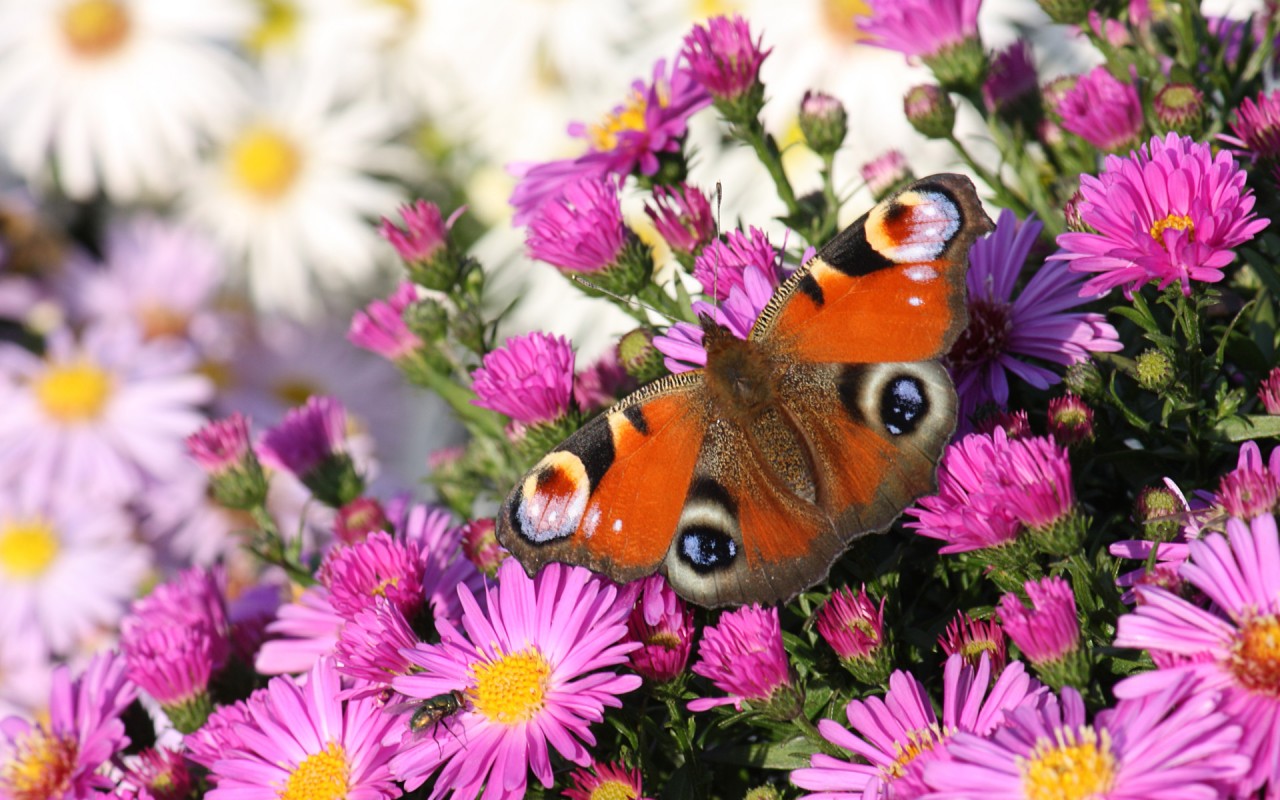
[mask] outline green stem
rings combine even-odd
[[[798,714],[793,718],[793,722],[799,731],[823,753],[838,758],[847,759],[849,754],[838,746],[827,740],[809,720],[802,714]]]
[[[472,404],[475,394],[449,376],[443,375],[424,363],[421,369],[414,370],[412,376],[416,382],[434,392],[448,403],[458,417],[468,428],[481,435],[492,438],[500,438],[504,436],[504,426],[500,416],[496,413]]]
[[[734,136],[752,147],[770,175],[775,185],[779,197],[787,208],[788,216],[794,217],[798,215],[800,210],[794,191],[785,173],[781,159],[781,153],[773,137],[764,130],[757,117],[745,125],[735,125],[732,130]]]
[[[993,173],[979,163],[952,133],[946,137],[964,161],[995,194],[995,199],[1000,205],[1013,211],[1020,217],[1024,218],[1033,210],[1027,200],[1008,187],[997,173]]]

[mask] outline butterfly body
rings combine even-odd
[[[680,595],[703,605],[779,601],[817,583],[854,538],[885,529],[911,500],[933,489],[936,463],[955,426],[956,394],[939,361],[966,323],[964,275],[969,244],[991,226],[966,178],[943,175],[918,181],[850,226],[779,287],[745,341],[704,319],[705,369],[668,376],[640,389],[591,421],[540,461],[508,497],[498,518],[498,538],[532,572],[553,561],[582,564],[624,583],[661,570]]]

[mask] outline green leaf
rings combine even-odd
[[[1252,439],[1280,437],[1280,416],[1258,415],[1247,415],[1228,418],[1215,425],[1212,430],[1213,437],[1230,442],[1244,442]]]
[[[736,746],[721,748],[705,753],[704,757],[711,761],[778,770],[792,770],[810,766],[810,755],[815,752],[811,744],[801,736],[781,742]]]

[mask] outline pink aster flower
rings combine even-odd
[[[410,792],[436,775],[432,797],[476,797],[485,783],[491,791],[518,797],[525,791],[530,770],[542,785],[550,788],[554,779],[549,754],[552,747],[566,760],[585,767],[593,762],[586,746],[596,743],[588,727],[603,718],[604,708],[621,706],[618,696],[639,687],[640,676],[618,674],[612,669],[625,663],[627,654],[638,646],[625,640],[626,619],[635,598],[582,568],[550,564],[534,580],[511,558],[499,568],[497,587],[485,589],[483,610],[469,588],[459,592],[463,608],[460,630],[443,622],[440,644],[420,644],[408,657],[423,671],[394,679],[393,687],[404,696],[423,700],[459,691],[464,697],[461,709],[424,732],[405,731],[391,769]]]
[[[754,604],[721,615],[717,624],[704,629],[699,647],[699,658],[692,668],[693,673],[706,678],[728,696],[721,698],[699,698],[687,704],[691,711],[704,711],[717,706],[731,704],[741,712],[745,701],[768,702],[778,691],[791,687],[790,667],[783,644],[777,607],[765,609]]]
[[[498,567],[509,555],[496,538],[496,520],[492,518],[481,518],[467,523],[461,527],[461,545],[464,556],[478,571],[490,578],[496,576]]]
[[[705,293],[721,301],[727,300],[733,289],[743,287],[746,271],[750,266],[764,273],[776,276],[779,254],[769,241],[766,233],[752,226],[747,232],[736,230],[729,231],[724,241],[714,240],[705,247],[694,263],[694,276],[702,286]],[[776,288],[777,280],[775,276],[773,284]]]
[[[440,209],[436,204],[421,199],[398,209],[405,228],[398,226],[388,218],[383,218],[378,229],[381,236],[391,244],[401,259],[410,264],[427,264],[448,247],[448,236],[452,227],[465,208],[457,208],[446,221]]]
[[[892,148],[859,167],[859,173],[874,197],[878,200],[883,198],[904,183],[911,179],[913,175],[904,155],[897,148]]]
[[[884,610],[887,597],[882,597],[878,608],[867,593],[865,584],[857,594],[847,587],[837,588],[816,612],[816,627],[822,637],[832,648],[841,659],[870,659],[884,643]]]
[[[184,753],[178,750],[148,748],[140,753],[127,758],[120,792],[133,792],[137,800],[183,800],[191,795],[194,780]],[[118,795],[123,799],[126,795]]]
[[[610,347],[596,361],[575,375],[573,390],[573,395],[578,408],[587,411],[602,409],[634,390],[637,386],[636,381],[626,370],[619,359],[617,347]]]
[[[358,543],[337,547],[327,554],[317,573],[317,580],[329,590],[329,601],[337,612],[348,620],[359,611],[372,605],[377,598],[386,598],[408,618],[412,619],[423,604],[422,589],[425,568],[423,554],[417,544],[395,539],[385,531],[377,531]]]
[[[1108,156],[1100,176],[1081,176],[1080,218],[1097,232],[1067,232],[1056,239],[1062,251],[1051,258],[1069,261],[1073,271],[1097,274],[1081,288],[1082,295],[1097,296],[1121,285],[1127,298],[1147,282],[1157,280],[1161,289],[1178,280],[1189,295],[1192,281],[1217,282],[1223,278],[1222,269],[1234,259],[1233,249],[1252,238],[1270,222],[1253,214],[1254,194],[1246,185],[1246,175],[1226,151],[1213,155],[1209,146],[1172,133],[1164,138],[1156,137],[1128,157]]]
[[[384,300],[375,300],[353,316],[346,338],[353,344],[377,354],[393,362],[398,362],[410,356],[424,345],[422,339],[410,331],[404,319],[404,311],[418,299],[418,293],[414,284],[408,281],[402,281],[395,291]]]
[[[399,609],[385,598],[379,597],[369,606],[361,609],[342,626],[335,650],[341,674],[354,680],[354,686],[347,691],[347,696],[355,697],[380,695],[390,688],[391,681],[398,676],[412,674],[416,669],[405,654],[420,641]]]
[[[1051,694],[1042,703],[1025,705],[1008,713],[1005,725],[987,736],[958,732],[946,746],[949,762],[938,761],[926,767],[924,776],[936,799],[981,797],[1005,800],[1031,800],[1042,797],[1087,797],[1093,800],[1176,800],[1223,797],[1223,787],[1244,770],[1246,760],[1235,751],[1241,733],[1219,709],[1211,693],[1193,694],[1185,681],[1166,684],[1158,693],[1139,701],[1121,701],[1115,708],[1102,711],[1090,725],[1080,695],[1070,686],[1062,691],[1061,702]]]
[[[603,271],[616,266],[632,235],[624,223],[616,179],[600,177],[583,179],[565,186],[559,196],[542,204],[530,220],[526,242],[530,258],[546,262],[563,271],[588,274]]]
[[[1046,689],[1027,675],[1021,663],[1011,663],[992,684],[990,659],[984,657],[975,669],[959,655],[948,657],[944,670],[942,719],[938,720],[926,688],[908,672],[894,671],[886,696],[851,701],[845,710],[852,732],[836,721],[823,719],[817,728],[827,740],[851,753],[848,761],[820,753],[811,756],[811,766],[791,772],[791,783],[815,793],[804,796],[816,800],[908,800],[927,794],[923,776],[930,764],[951,767],[944,745],[952,736],[970,733],[985,737],[1017,709],[1042,703]]]
[[[694,301],[691,309],[698,315],[726,328],[737,338],[746,339],[759,314],[771,299],[779,282],[776,271],[772,269],[761,269],[752,264],[743,269],[741,286],[730,290],[728,298],[720,307],[703,301]],[[663,355],[666,367],[674,374],[706,366],[706,351],[703,345],[704,331],[700,326],[679,322],[667,329],[665,333],[653,338],[653,346]]]
[[[324,657],[307,675],[305,685],[287,675],[272,679],[256,701],[248,704],[245,718],[229,726],[224,735],[233,743],[211,767],[211,777],[218,785],[205,796],[211,800],[273,800],[280,797],[307,796],[320,791],[354,800],[387,800],[401,795],[388,766],[397,748],[381,743],[393,727],[401,723],[398,717],[383,713],[372,699],[340,700],[341,680],[332,660]]]
[[[672,680],[685,672],[695,633],[692,609],[678,596],[661,575],[654,575],[641,582],[640,596],[628,619],[628,639],[642,645],[629,655],[630,666],[639,674],[650,681],[661,682]]]
[[[1115,687],[1118,698],[1133,698],[1157,695],[1193,677],[1198,697],[1207,698],[1221,691],[1223,710],[1244,733],[1235,749],[1249,764],[1238,788],[1241,795],[1251,795],[1266,785],[1272,795],[1280,788],[1280,702],[1276,689],[1280,673],[1274,653],[1280,633],[1280,540],[1274,516],[1261,516],[1248,523],[1235,519],[1228,520],[1226,536],[1214,533],[1188,544],[1191,559],[1179,569],[1184,579],[1206,595],[1215,605],[1207,611],[1158,587],[1137,587],[1139,603],[1132,614],[1119,617],[1116,646],[1146,649],[1155,657],[1162,656],[1166,667],[1127,678]]]
[[[126,680],[124,660],[114,653],[104,651],[94,657],[80,676],[73,681],[68,667],[62,664],[54,669],[47,719],[35,725],[22,717],[9,717],[0,722],[0,796],[14,800],[72,800],[97,796],[98,790],[112,790],[115,783],[99,771],[129,743],[120,715],[136,696],[136,689]]]
[[[1117,331],[1098,313],[1069,310],[1087,302],[1078,296],[1083,279],[1055,261],[1041,265],[1014,298],[1018,279],[1044,225],[1033,218],[1020,223],[1012,212],[1003,210],[992,233],[976,241],[970,250],[967,280],[969,322],[946,358],[961,400],[960,418],[965,421],[981,403],[1009,404],[1009,374],[1038,390],[1060,382],[1059,373],[1044,363],[1066,366],[1087,360],[1092,352],[1115,352],[1122,348]]]
[[[556,421],[568,413],[571,407],[574,371],[574,355],[571,344],[566,338],[536,331],[529,334],[509,338],[503,346],[483,356],[482,365],[472,373],[473,387],[476,396],[473,404],[499,412],[522,424]]]
[[[235,411],[227,418],[210,422],[186,438],[187,448],[200,467],[212,475],[224,473],[244,466],[246,459],[253,456],[250,440],[249,419]]]
[[[304,590],[295,600],[280,606],[276,619],[267,625],[267,632],[273,636],[262,645],[255,660],[255,671],[265,675],[305,672],[313,666],[318,658],[333,652],[345,621],[330,602],[328,589],[322,586],[313,586]]]
[[[696,25],[685,37],[681,55],[698,82],[718,101],[734,101],[746,95],[757,85],[760,66],[771,50],[762,49],[759,37],[753,43],[748,23],[736,13],[733,17],[717,16],[707,21],[706,25]]]
[[[617,798],[617,800],[648,800],[643,794],[640,769],[627,769],[621,762],[610,763],[595,763],[589,768],[579,768],[570,777],[570,785],[564,790],[564,796],[570,800],[599,800],[603,798]]]
[[[1268,415],[1280,415],[1280,366],[1271,370],[1268,375],[1258,386],[1257,395],[1262,404],[1265,411]]]
[[[655,64],[651,82],[635,81],[627,101],[616,107],[598,124],[573,123],[568,133],[586,140],[589,150],[579,157],[536,164],[519,164],[509,167],[519,180],[509,202],[516,210],[513,220],[516,225],[525,225],[542,204],[560,195],[566,186],[584,178],[623,177],[635,172],[648,176],[657,173],[660,166],[659,154],[679,152],[689,118],[711,102],[711,96],[682,64],[673,64],[669,71],[663,59]]]
[[[1166,477],[1163,481],[1165,487],[1149,487],[1138,495],[1137,514],[1140,521],[1149,523],[1155,521],[1156,516],[1167,518],[1168,524],[1176,529],[1169,541],[1123,540],[1110,544],[1109,551],[1112,556],[1145,562],[1143,567],[1117,576],[1117,585],[1127,589],[1121,598],[1126,604],[1137,601],[1136,587],[1147,585],[1160,586],[1176,593],[1183,583],[1177,571],[1189,555],[1188,542],[1201,536],[1205,516],[1216,513],[1207,500],[1197,495],[1189,500],[1172,480]],[[1144,565],[1155,550],[1157,560],[1150,571]]]
[[[857,26],[873,38],[870,43],[911,56],[933,56],[968,39],[976,38],[978,34],[977,17],[982,0],[946,0],[942,2],[927,2],[923,0],[867,0],[873,16],[858,18]]]
[[[1256,99],[1246,97],[1237,109],[1231,124],[1232,136],[1221,135],[1222,140],[1234,146],[1239,153],[1248,156],[1252,162],[1276,163],[1280,158],[1280,89],[1267,93],[1259,93]]]
[[[1079,78],[1073,86],[1058,99],[1054,109],[1061,118],[1062,127],[1076,134],[1095,147],[1108,152],[1126,151],[1137,144],[1143,125],[1143,107],[1136,85],[1117,80],[1105,66],[1099,66]]]
[[[179,468],[186,457],[182,440],[204,422],[199,407],[212,399],[213,383],[196,372],[195,352],[175,340],[144,341],[136,327],[119,325],[110,327],[91,326],[76,340],[69,330],[59,330],[48,338],[43,358],[8,343],[0,347],[0,396],[0,484],[18,487],[27,495],[46,496],[62,487],[74,486],[81,495],[130,499],[150,480],[163,478]]]
[[[717,231],[709,200],[703,192],[693,185],[682,183],[674,187],[660,186],[654,187],[652,201],[645,206],[645,212],[653,223],[658,233],[673,251],[680,254],[697,255],[706,244],[713,240]]]
[[[1001,621],[1010,638],[1028,660],[1035,665],[1062,660],[1079,649],[1081,635],[1075,598],[1070,585],[1060,577],[1049,577],[1036,581],[1028,581],[1023,585],[1032,607],[1026,607],[1016,593],[1006,593],[1001,597],[997,610]]]
[[[987,109],[992,112],[1007,110],[1024,98],[1037,92],[1037,75],[1029,44],[1021,38],[996,55],[992,61],[987,77],[982,86],[982,96]]]
[[[948,625],[943,635],[938,637],[938,643],[944,654],[949,656],[958,654],[972,667],[978,667],[984,656],[990,658],[993,672],[997,675],[1001,674],[1008,662],[1007,643],[1002,629],[996,619],[980,620],[972,618],[964,611],[960,611]]]
[[[314,471],[337,453],[343,452],[347,445],[347,416],[345,407],[333,397],[311,396],[304,405],[290,410],[279,425],[265,432],[258,447],[258,451],[264,463],[273,468],[286,471],[300,478]]]

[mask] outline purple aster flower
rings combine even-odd
[[[697,25],[686,35],[681,55],[697,81],[718,101],[734,101],[748,94],[758,85],[758,75],[761,64],[771,51],[762,49],[760,38],[753,42],[748,24],[743,18],[736,14],[731,17],[717,16],[708,20],[705,26]]]
[[[1260,451],[1255,442],[1248,442],[1241,448],[1237,468],[1222,476],[1215,498],[1217,504],[1231,516],[1247,521],[1253,518],[1274,513],[1280,494],[1280,473],[1272,470],[1262,463]],[[1280,456],[1280,447],[1272,452],[1271,462],[1274,466]]]
[[[509,203],[516,209],[513,220],[516,225],[525,225],[543,203],[560,195],[567,185],[586,178],[621,177],[637,172],[646,176],[656,174],[660,165],[659,154],[679,152],[689,118],[711,102],[711,96],[683,65],[673,64],[669,71],[663,59],[655,64],[651,82],[634,81],[628,101],[616,107],[597,125],[574,123],[569,128],[570,134],[586,139],[589,151],[580,157],[535,164],[512,165],[510,169],[519,179]]]
[[[1252,162],[1261,162],[1273,164],[1280,160],[1280,89],[1267,93],[1259,93],[1256,99],[1246,97],[1238,107],[1230,124],[1233,136],[1221,135],[1220,139],[1235,147],[1238,153],[1248,156]]]
[[[1081,175],[1080,218],[1097,232],[1063,233],[1056,239],[1062,251],[1051,258],[1069,261],[1073,271],[1096,274],[1080,291],[1094,297],[1121,285],[1127,298],[1148,281],[1158,280],[1161,289],[1178,280],[1189,295],[1192,281],[1218,282],[1223,277],[1222,269],[1234,259],[1234,248],[1254,237],[1270,222],[1253,214],[1254,194],[1245,186],[1246,175],[1225,151],[1214,156],[1209,146],[1172,133],[1163,139],[1156,137],[1128,157],[1108,156],[1100,176]]]
[[[685,671],[694,637],[693,611],[674,591],[660,574],[644,579],[637,602],[628,619],[628,638],[642,646],[629,655],[630,666],[639,674],[650,681],[661,682],[673,680]]]
[[[1190,558],[1180,569],[1181,576],[1210,599],[1214,606],[1207,611],[1157,587],[1137,587],[1139,602],[1133,613],[1119,618],[1115,645],[1149,650],[1163,668],[1129,677],[1116,686],[1117,697],[1132,698],[1156,695],[1190,677],[1202,699],[1221,691],[1224,711],[1244,733],[1235,751],[1247,760],[1247,770],[1238,787],[1240,796],[1253,794],[1266,785],[1272,795],[1280,786],[1280,703],[1280,666],[1275,655],[1275,642],[1280,639],[1280,540],[1274,516],[1261,516],[1248,523],[1235,519],[1228,520],[1226,536],[1215,533],[1188,544]]]
[[[947,656],[959,654],[969,666],[976,668],[981,664],[984,656],[990,659],[993,673],[998,676],[1002,673],[1008,663],[1007,642],[1002,629],[996,619],[980,620],[972,618],[964,611],[960,611],[948,625],[943,635],[938,637],[939,646]]]
[[[776,288],[779,257],[779,253],[769,242],[767,234],[752,225],[747,232],[735,230],[729,232],[724,241],[714,240],[705,247],[694,263],[694,276],[702,286],[705,293],[721,301],[727,300],[732,290],[743,286],[744,274],[748,267],[754,267],[764,273],[774,275],[772,283]]]
[[[409,329],[404,319],[404,311],[418,299],[418,293],[414,284],[408,281],[402,281],[395,291],[384,300],[374,300],[365,309],[354,314],[346,337],[352,344],[375,353],[393,362],[397,362],[410,356],[422,346],[424,341]]]
[[[817,631],[842,660],[872,659],[884,643],[884,610],[887,597],[882,597],[878,607],[867,593],[864,585],[856,595],[849,587],[837,588],[816,612],[815,618]]]
[[[703,192],[693,185],[682,183],[674,187],[658,186],[654,188],[652,202],[646,204],[645,211],[658,233],[672,250],[678,254],[697,255],[705,245],[715,239],[716,227],[709,200]]]
[[[319,467],[336,453],[343,452],[347,445],[347,416],[345,407],[332,397],[311,396],[303,406],[289,410],[279,425],[265,432],[258,447],[258,452],[264,463],[273,468],[283,470],[301,478]]]
[[[1075,598],[1069,584],[1060,577],[1050,577],[1035,581],[1026,581],[1024,588],[1031,603],[1029,610],[1015,593],[1006,593],[1001,597],[997,610],[1005,630],[1013,642],[1034,666],[1062,660],[1079,649],[1081,635]]]
[[[1241,735],[1210,695],[1194,695],[1186,683],[1165,684],[1160,692],[1140,701],[1121,701],[1115,708],[1102,711],[1090,725],[1080,695],[1068,686],[1060,699],[1050,695],[1042,703],[1025,705],[1008,713],[1005,725],[986,737],[965,732],[956,734],[946,746],[949,762],[938,761],[926,768],[924,777],[937,798],[983,797],[1028,800],[1043,797],[1087,797],[1093,800],[1175,800],[1223,797],[1223,787],[1244,770],[1244,759],[1235,751]]]
[[[776,693],[791,688],[790,667],[783,644],[777,607],[765,609],[754,604],[721,615],[717,625],[704,628],[699,649],[699,660],[691,667],[694,673],[708,679],[728,696],[721,698],[702,698],[689,702],[688,709],[696,712],[731,703],[737,711],[742,711],[744,701],[763,703],[773,699]]]
[[[587,178],[565,186],[558,197],[540,205],[529,224],[526,244],[531,258],[549,263],[563,271],[588,274],[602,271],[616,266],[632,235],[624,223],[618,193],[618,182],[612,178]]]
[[[1047,432],[1057,441],[1068,446],[1094,440],[1094,411],[1081,398],[1068,392],[1061,397],[1050,400],[1047,413]]]
[[[861,30],[872,37],[870,43],[908,56],[929,57],[976,37],[978,33],[977,18],[981,0],[945,0],[941,2],[928,2],[924,0],[866,0],[873,14],[869,17],[859,18],[857,23]]]
[[[94,657],[80,676],[72,682],[68,666],[60,665],[53,670],[52,688],[44,721],[34,724],[21,717],[9,717],[0,722],[0,796],[17,800],[65,800],[98,796],[98,790],[114,789],[114,782],[99,771],[129,743],[120,715],[136,696],[136,688],[126,680],[124,659],[112,652],[103,652]]]
[[[339,700],[342,684],[332,659],[322,658],[306,676],[305,686],[290,676],[273,677],[264,692],[247,704],[244,718],[227,726],[222,734],[230,741],[226,751],[212,764],[211,777],[218,785],[205,796],[211,800],[229,800],[233,798],[304,797],[322,790],[334,796],[372,800],[387,800],[402,795],[388,767],[397,747],[382,742],[400,721],[397,716],[385,714],[373,699]]]
[[[1020,223],[1011,211],[1002,210],[993,232],[977,240],[970,250],[967,279],[969,322],[946,358],[960,397],[960,420],[967,420],[977,407],[987,402],[1006,407],[1009,399],[1009,373],[1038,390],[1060,382],[1060,374],[1039,362],[1066,366],[1087,360],[1092,352],[1115,352],[1122,348],[1117,331],[1099,313],[1069,311],[1085,302],[1079,295],[1083,279],[1056,262],[1045,262],[1014,297],[1015,286],[1043,225],[1033,218]]]
[[[703,301],[696,301],[691,305],[694,313],[728,329],[733,336],[745,340],[760,313],[772,297],[779,283],[776,271],[771,268],[766,270],[750,264],[742,272],[742,286],[733,288],[723,305],[717,307]],[[663,355],[666,368],[675,374],[706,366],[706,351],[703,345],[704,333],[702,327],[681,322],[673,325],[663,334],[654,338],[652,344]]]
[[[571,411],[574,371],[574,354],[568,339],[541,332],[533,332],[526,335],[509,338],[503,346],[483,356],[482,365],[472,373],[473,389],[476,395],[474,404],[504,414],[519,423],[527,425],[558,420]]]
[[[1038,92],[1037,75],[1029,44],[1023,40],[1018,40],[996,55],[992,61],[987,77],[982,86],[982,97],[988,110],[993,113],[1011,108],[1021,100]]]
[[[448,236],[453,225],[465,209],[459,208],[446,220],[437,204],[418,199],[415,203],[402,206],[399,211],[405,227],[401,228],[387,218],[383,218],[378,228],[379,232],[393,247],[402,260],[408,263],[428,263],[448,247]]]
[[[804,797],[825,800],[865,800],[870,797],[909,800],[927,794],[923,776],[931,763],[951,767],[944,745],[951,737],[968,733],[985,736],[998,727],[1011,712],[1041,703],[1046,690],[1026,674],[1021,662],[1011,663],[992,684],[991,659],[982,656],[978,667],[970,666],[959,654],[948,657],[944,670],[942,719],[938,720],[926,688],[910,674],[899,670],[891,675],[886,696],[851,701],[845,710],[852,732],[830,718],[820,721],[817,728],[827,740],[851,753],[848,761],[821,753],[812,755],[810,767],[792,771],[791,783],[816,793]]]
[[[416,543],[396,539],[385,531],[377,531],[358,543],[337,547],[329,552],[317,572],[317,580],[329,590],[329,602],[344,619],[351,619],[361,610],[371,607],[380,597],[388,600],[408,619],[413,620],[423,605],[422,590],[425,570],[424,555]]]
[[[605,707],[620,707],[619,696],[640,687],[640,676],[614,673],[637,644],[625,641],[627,616],[635,599],[633,593],[619,590],[583,568],[550,563],[533,579],[511,558],[499,568],[497,586],[485,589],[483,610],[470,589],[459,590],[462,606],[461,630],[443,622],[440,644],[421,644],[407,656],[422,671],[394,679],[393,687],[407,698],[424,700],[460,692],[461,706],[450,717],[425,730],[410,731],[406,725],[391,769],[410,792],[435,775],[434,797],[477,797],[482,786],[500,787],[513,797],[524,794],[530,769],[545,788],[554,782],[549,750],[582,767],[593,763],[585,743],[594,744],[589,725],[602,719]]]
[[[1108,152],[1126,151],[1137,144],[1143,126],[1143,109],[1137,88],[1134,84],[1119,81],[1102,65],[1079,77],[1074,86],[1065,92],[1053,107],[1061,119],[1062,128],[1076,134],[1095,147]]]

